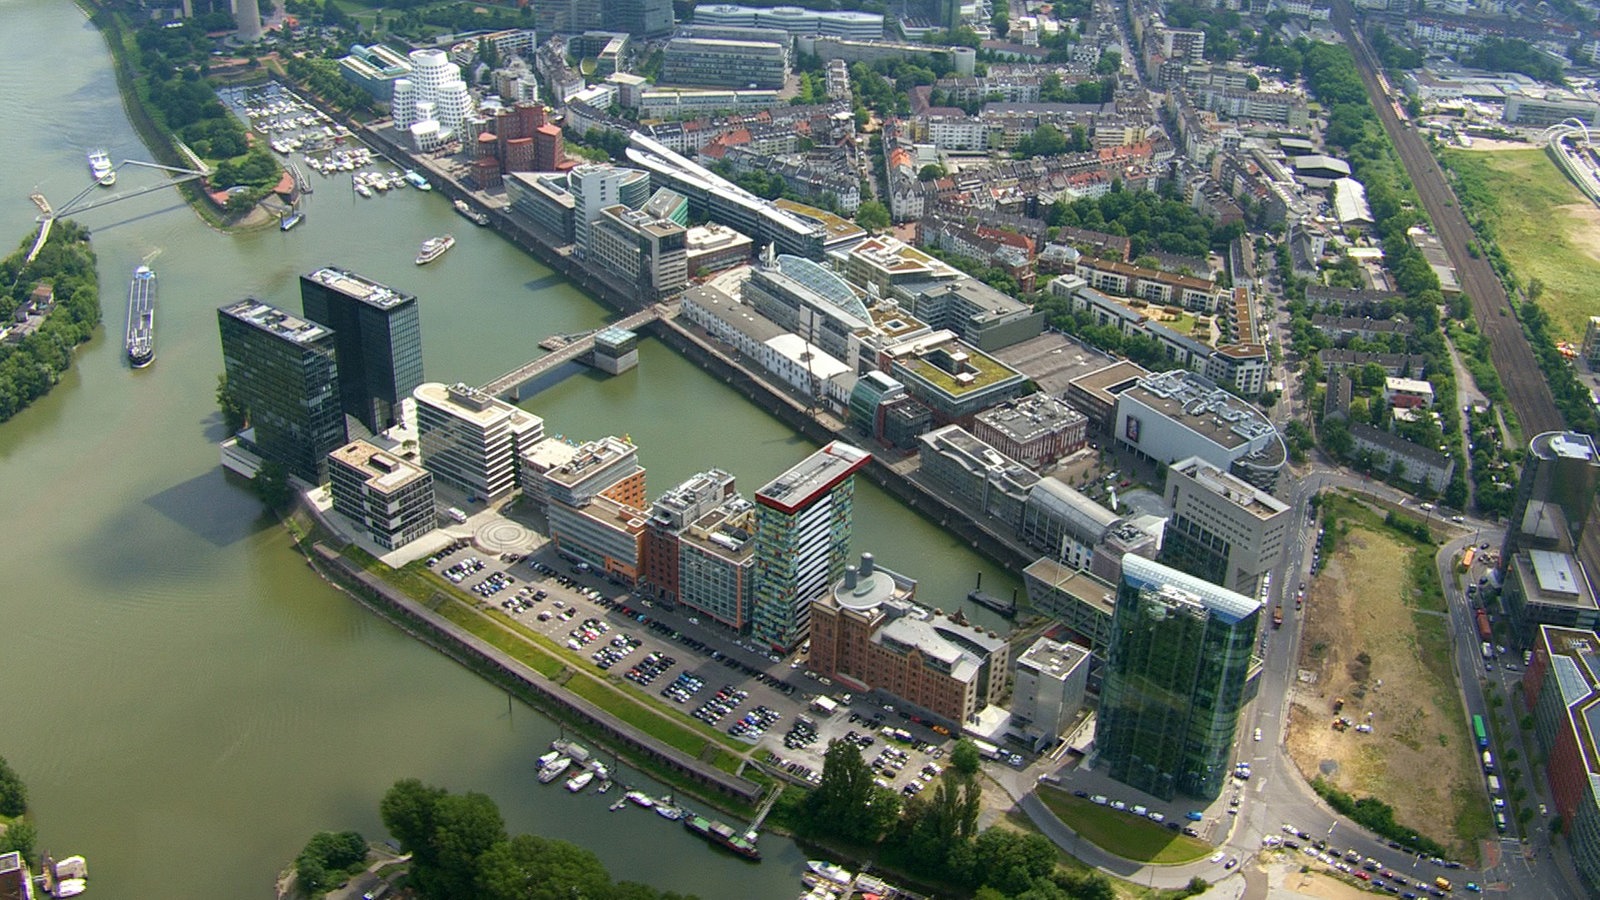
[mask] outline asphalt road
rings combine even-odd
[[[1391,140],[1455,268],[1464,294],[1468,297],[1481,332],[1490,340],[1491,359],[1526,435],[1565,429],[1565,422],[1541,373],[1526,336],[1512,311],[1504,287],[1486,258],[1473,258],[1466,249],[1475,238],[1439,165],[1416,130],[1400,119],[1376,77],[1377,65],[1370,50],[1352,25],[1351,8],[1346,0],[1335,0],[1333,21],[1352,49],[1357,67],[1378,118]]]

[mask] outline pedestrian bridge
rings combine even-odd
[[[581,361],[593,351],[595,331],[572,339],[559,349],[539,357],[484,384],[480,389],[489,395],[514,401],[521,399],[521,388],[567,362]],[[608,326],[634,331],[660,318],[673,318],[677,310],[664,304],[654,304]]]
[[[164,180],[132,189],[104,193],[105,188],[92,178],[85,188],[57,209],[39,191],[32,192],[30,198],[40,210],[37,220],[40,224],[39,232],[27,258],[27,262],[32,262],[45,245],[54,220],[84,212],[119,201],[166,189],[172,186],[206,176],[210,174],[204,163],[185,146],[179,145],[196,167],[191,169],[164,165],[140,160],[123,160],[115,166],[114,171],[121,171],[127,166],[143,167],[166,173],[168,177]]]

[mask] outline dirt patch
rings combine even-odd
[[[1459,148],[1471,152],[1489,152],[1509,150],[1526,150],[1531,148],[1530,144],[1525,142],[1500,140],[1474,137],[1471,146]]]
[[[1365,527],[1353,527],[1309,590],[1300,666],[1308,678],[1296,688],[1290,710],[1288,748],[1296,765],[1307,779],[1320,776],[1348,793],[1376,796],[1394,807],[1396,820],[1461,851],[1455,827],[1463,811],[1458,807],[1476,779],[1475,759],[1457,715],[1454,684],[1444,683],[1422,662],[1419,626],[1434,628],[1433,613],[1415,610],[1404,602],[1411,549],[1393,538]],[[1342,731],[1333,728],[1335,698],[1345,701],[1341,714],[1351,726]],[[1358,733],[1357,725],[1371,725],[1371,733]]]

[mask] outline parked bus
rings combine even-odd
[[[1489,742],[1482,715],[1474,715],[1472,718],[1472,726],[1477,745],[1480,750],[1488,748]]]
[[[1477,551],[1475,547],[1468,547],[1462,556],[1460,565],[1463,571],[1470,569],[1476,556]]]

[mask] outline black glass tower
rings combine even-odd
[[[333,330],[338,357],[340,403],[344,413],[357,419],[375,434],[396,424],[396,405],[424,381],[418,299],[345,270],[326,266],[300,278],[304,317]]]
[[[327,482],[327,454],[346,443],[345,419],[339,404],[335,334],[325,327],[253,299],[244,299],[219,308],[219,329],[228,387],[247,412],[247,427],[238,435],[242,443],[264,460],[282,464],[290,474],[311,484]]]

